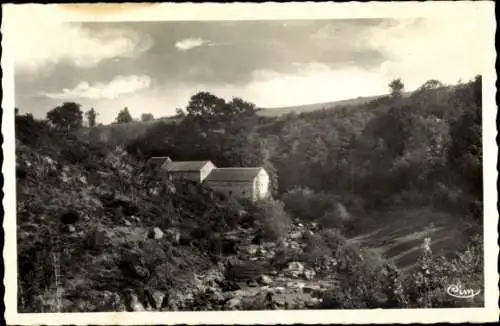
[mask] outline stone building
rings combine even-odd
[[[172,161],[166,162],[161,168],[167,171],[168,175],[171,180],[177,180],[181,179],[186,180],[195,181],[200,183],[204,181],[206,177],[210,174],[212,170],[216,168],[212,162],[207,160],[208,161]]]
[[[230,168],[214,168],[205,179],[204,182],[208,187],[231,196],[242,198],[246,198],[254,201],[259,199],[263,199],[269,197],[270,191],[270,177],[266,170],[260,167],[248,167],[244,168],[240,167],[232,167]]]

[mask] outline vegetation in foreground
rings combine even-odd
[[[453,298],[445,291],[452,285],[483,289],[482,206],[481,77],[471,82],[450,87],[431,80],[409,96],[401,96],[404,84],[392,83],[392,95],[354,106],[274,118],[257,117],[255,105],[236,98],[228,102],[206,92],[194,95],[178,123],[154,122],[149,115],[142,118],[151,125],[143,135],[132,141],[115,133],[111,146],[94,140],[91,127],[89,140],[77,133],[84,120],[79,105],[69,102],[48,113],[46,122],[35,120],[31,115],[16,116],[17,194],[20,311],[202,310],[284,308],[370,308],[482,306],[482,295],[469,300]],[[275,200],[253,203],[227,198],[195,184],[170,182],[145,164],[147,157],[166,154],[174,159],[210,159],[218,165],[263,165],[272,175]],[[92,110],[85,113],[89,125],[96,126],[96,113]],[[126,111],[121,113],[117,123],[131,121]],[[450,238],[461,240],[442,246]],[[420,247],[429,235],[430,245]]]

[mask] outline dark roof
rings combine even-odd
[[[151,157],[148,162],[148,164],[152,165],[156,167],[160,167],[164,165],[166,163],[171,160],[169,157]]]
[[[206,164],[210,162],[210,161],[206,160],[208,161],[174,161],[167,163],[165,167],[167,171],[172,172],[191,172],[200,171]]]
[[[252,181],[258,174],[263,168],[257,167],[253,167],[251,168],[217,168],[213,169],[210,173],[205,179],[207,181]]]

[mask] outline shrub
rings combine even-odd
[[[275,240],[285,235],[289,230],[292,224],[291,219],[287,212],[284,210],[284,206],[282,202],[277,200],[260,200],[255,203],[254,212],[255,219],[260,225],[264,237],[270,240]]]
[[[482,306],[484,298],[481,293],[484,287],[483,264],[483,247],[481,238],[476,237],[468,247],[462,252],[457,252],[456,257],[450,260],[442,256],[433,257],[429,247],[425,248],[422,256],[418,262],[418,269],[406,280],[405,284],[410,300],[410,307],[429,308],[443,308],[473,306]],[[480,295],[468,300],[453,297],[448,294],[447,289],[451,286],[462,286],[467,289],[480,290]]]

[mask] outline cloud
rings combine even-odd
[[[455,83],[460,79],[466,80],[483,71],[485,59],[484,55],[488,53],[488,49],[485,49],[484,35],[490,35],[484,29],[486,25],[481,23],[476,15],[455,15],[421,19],[410,19],[385,23],[370,30],[367,45],[381,52],[386,59],[380,66],[380,73],[390,78],[401,77],[409,89],[416,88],[429,79],[438,79],[446,83]]]
[[[210,41],[204,40],[201,38],[187,38],[182,40],[175,43],[175,47],[180,51],[187,51],[197,47],[199,47],[205,44],[210,45],[214,44]]]
[[[95,100],[104,99],[115,99],[122,95],[128,94],[139,91],[144,90],[149,88],[151,84],[151,78],[148,76],[142,75],[144,76],[131,75],[133,76],[118,76],[108,83],[104,83],[100,82],[92,84],[92,85],[85,81],[81,82],[75,87],[71,89],[63,89],[62,92],[56,93],[43,93],[41,94],[51,99],[66,100],[77,100],[82,98]]]
[[[95,66],[104,60],[115,58],[134,57],[150,48],[152,44],[152,38],[147,35],[140,35],[129,29],[108,28],[90,29],[79,23],[71,23],[63,22],[63,17],[56,11],[43,10],[47,11],[44,15],[38,7],[32,8],[28,7],[24,10],[20,10],[15,13],[15,25],[12,23],[7,26],[7,32],[9,43],[13,50],[17,72],[34,73],[58,63],[64,61],[81,68],[87,68]]]

